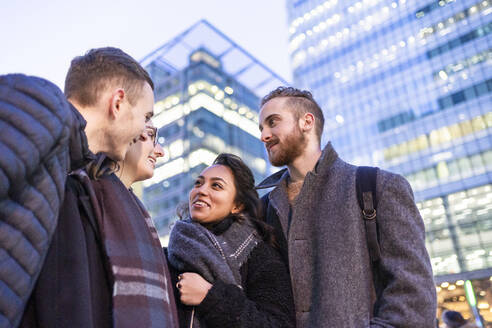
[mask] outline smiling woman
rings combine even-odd
[[[220,154],[211,166],[205,169],[196,180],[189,196],[188,208],[181,212],[182,220],[178,221],[171,232],[168,250],[168,255],[172,278],[175,279],[176,293],[182,302],[177,307],[181,311],[180,320],[181,326],[208,327],[294,327],[294,309],[290,281],[287,266],[277,249],[270,227],[260,220],[261,202],[256,191],[252,172],[239,157],[229,154]]]
[[[165,156],[162,147],[157,142],[157,130],[150,120],[146,125],[145,129],[136,142],[132,144],[126,154],[125,159],[120,163],[120,179],[127,188],[130,188],[133,183],[151,178],[153,175],[157,159],[157,158]]]
[[[239,206],[235,204],[234,198],[235,196],[234,179],[231,169],[223,165],[215,165],[203,171],[194,183],[194,187],[189,194],[190,210],[190,215],[194,221],[204,224],[211,223],[218,221],[232,213],[236,215],[239,211]]]

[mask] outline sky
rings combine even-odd
[[[201,19],[205,19],[227,35],[235,42],[286,80],[291,81],[291,71],[287,53],[288,32],[285,0],[221,0],[200,1],[196,0],[131,0],[114,1],[98,0],[86,0],[82,1],[64,0],[39,1],[33,0],[5,1],[1,3],[0,16],[0,74],[21,73],[43,77],[53,82],[63,89],[64,79],[72,57],[84,54],[88,49],[106,46],[112,46],[120,48],[138,60],[173,38]]]

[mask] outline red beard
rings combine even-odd
[[[306,139],[304,135],[300,130],[299,127],[295,126],[294,131],[287,135],[284,140],[280,141],[277,137],[273,136],[272,140],[267,143],[267,147],[270,145],[276,145],[275,155],[269,149],[268,152],[269,160],[273,166],[279,167],[287,165],[291,163],[298,157],[302,154],[305,148],[306,144]]]

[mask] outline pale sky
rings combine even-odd
[[[63,89],[64,79],[71,59],[86,52],[90,48],[109,46],[119,47],[139,60],[189,27],[202,18],[206,19],[242,47],[286,80],[291,81],[291,71],[287,53],[288,33],[285,0],[210,0],[206,1],[192,0],[152,0],[94,1],[50,0],[46,1],[26,0],[13,1],[7,0],[0,0],[0,74],[21,73],[43,77],[53,82]]]

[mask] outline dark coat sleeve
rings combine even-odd
[[[112,327],[111,304],[111,278],[107,273],[105,255],[101,250],[97,231],[87,214],[84,205],[90,207],[88,197],[79,193],[82,187],[76,179],[69,177],[66,183],[65,199],[61,207],[57,226],[46,257],[43,267],[27,305],[20,327]]]
[[[245,292],[235,285],[228,285],[221,281],[216,281],[201,304],[197,308],[197,313],[206,323],[208,327],[246,327],[250,328],[257,327],[295,327],[295,313],[290,278],[287,267],[278,252],[264,242],[257,246],[241,269],[241,271],[246,273],[245,285]]]
[[[436,293],[429,256],[425,247],[425,240],[424,223],[415,204],[411,188],[407,181],[401,176],[384,172],[385,176],[377,187],[380,191],[377,215],[381,251],[382,253],[381,260],[376,270],[376,281],[377,299],[374,311],[375,316],[371,320],[371,327],[415,327],[430,328],[435,327],[436,303]]]

